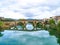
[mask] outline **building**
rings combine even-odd
[[[55,16],[52,18],[56,20],[56,21],[60,20],[60,16]]]
[[[5,18],[4,17],[0,17],[0,20],[4,20]]]

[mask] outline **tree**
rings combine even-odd
[[[3,26],[3,22],[1,20],[0,22],[0,26]]]
[[[50,29],[56,30],[56,26],[55,21],[52,17],[51,20],[50,18],[48,22],[50,26]]]
[[[51,18],[50,20],[49,18],[49,24],[55,24],[55,20]]]
[[[38,22],[36,27],[40,28],[44,27],[43,26],[41,22]]]
[[[57,30],[55,34],[55,36],[59,39],[57,40],[60,45],[60,21],[58,21],[57,24]]]
[[[57,24],[57,30],[60,30],[60,21],[58,21]]]
[[[3,27],[3,22],[1,20],[0,22],[0,30],[4,29],[3,28],[2,25]]]

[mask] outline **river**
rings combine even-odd
[[[48,31],[43,30],[37,31],[24,31],[12,30],[5,30],[2,32],[0,32],[0,45],[59,45],[57,42],[57,38],[55,36],[51,36]]]

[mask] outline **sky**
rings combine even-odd
[[[17,19],[39,19],[48,18],[52,16],[60,16],[60,0],[0,0],[0,17],[10,18]]]

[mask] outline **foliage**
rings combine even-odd
[[[0,22],[0,30],[4,29],[3,28],[2,25],[3,27],[3,22],[1,20]]]
[[[60,38],[60,21],[58,21],[57,24],[57,29],[56,34],[57,32],[56,36]]]
[[[50,25],[53,24],[55,24],[55,20],[53,19],[49,19],[49,21],[48,21]]]
[[[58,29],[56,27],[55,20],[53,19],[49,19],[49,22],[48,20],[50,27],[49,28],[53,30],[54,30]]]
[[[16,25],[19,25],[23,27],[24,27],[24,24],[21,22],[20,22]]]
[[[57,30],[60,30],[60,21],[58,21],[57,26]]]
[[[23,23],[21,22],[20,22],[16,25],[21,25],[22,27]]]
[[[15,19],[8,18],[4,18],[6,19],[2,21],[15,21]]]
[[[3,22],[1,20],[0,22],[0,26],[3,26]]]
[[[43,27],[43,24],[40,22],[38,22],[36,27],[41,28]]]
[[[58,38],[57,41],[60,45],[60,38]]]

